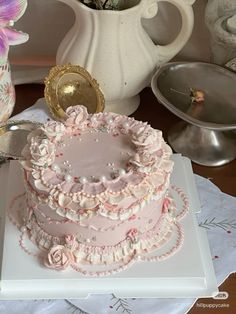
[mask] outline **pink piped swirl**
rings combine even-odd
[[[137,169],[138,170],[142,172],[149,172],[157,163],[159,159],[157,155],[153,154],[143,153],[137,153],[129,160],[130,164],[135,166]]]
[[[85,126],[88,118],[88,114],[87,109],[85,106],[79,105],[77,106],[72,106],[67,108],[66,113],[68,117],[65,123],[69,126],[76,126],[82,128]]]
[[[133,243],[137,243],[139,239],[139,231],[135,228],[133,228],[129,230],[126,235],[127,236],[127,240],[128,239]]]
[[[52,164],[55,158],[55,145],[48,140],[49,139],[44,139],[40,137],[36,137],[31,140],[30,150],[31,160],[30,160],[32,164],[41,167],[48,166]]]
[[[132,141],[136,146],[138,151],[151,153],[155,152],[161,148],[162,136],[162,132],[160,131],[155,130],[148,126],[146,128],[142,128],[138,131],[133,134],[132,137]]]
[[[72,252],[67,248],[62,245],[56,245],[49,250],[46,260],[45,260],[44,264],[46,267],[51,268],[58,270],[64,270],[74,262],[74,257]]]
[[[54,121],[49,121],[51,122],[46,123],[43,128],[42,128],[45,133],[49,138],[59,142],[65,133],[66,129],[63,123]]]

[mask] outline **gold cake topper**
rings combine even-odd
[[[76,65],[66,64],[68,65],[59,65],[52,68],[48,76],[45,80],[45,89],[44,93],[46,102],[49,107],[52,114],[55,118],[64,119],[66,118],[66,109],[71,106],[84,105],[87,109],[89,113],[96,113],[104,111],[105,104],[105,100],[103,95],[96,80],[91,76],[89,72],[80,66]]]

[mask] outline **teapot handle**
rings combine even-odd
[[[158,63],[162,63],[167,62],[171,59],[181,50],[188,40],[192,32],[193,27],[194,23],[194,16],[192,7],[191,7],[195,0],[149,0],[149,5],[147,9],[147,2],[146,7],[143,12],[142,17],[147,18],[152,18],[157,14],[158,10],[158,2],[168,2],[176,6],[179,11],[181,15],[182,20],[182,24],[181,29],[179,33],[172,43],[163,46],[161,45],[156,45]]]

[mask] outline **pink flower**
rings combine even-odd
[[[25,33],[19,32],[13,29],[12,26],[24,13],[26,9],[27,5],[27,0],[0,0],[0,64],[5,64],[8,57],[9,45],[17,45],[23,43],[27,41],[29,36]]]
[[[59,141],[65,133],[66,128],[65,127],[63,123],[54,121],[49,121],[51,122],[47,122],[42,129],[48,137],[57,140],[55,141]]]
[[[31,156],[31,160],[30,160],[32,164],[41,167],[47,165],[47,166],[52,164],[55,158],[55,145],[52,143],[47,139],[42,139],[41,137],[31,138],[30,152]]]
[[[61,245],[58,245],[51,248],[48,253],[47,258],[44,263],[45,266],[49,268],[52,268],[58,270],[63,270],[67,268],[74,260],[74,258],[73,254],[70,250],[65,247]]]
[[[162,135],[161,131],[159,131],[155,130],[148,126],[144,128],[141,128],[138,132],[134,133],[132,137],[132,141],[136,146],[138,151],[147,152],[151,153],[155,152],[161,148],[162,139]]]
[[[127,236],[127,240],[128,239],[133,243],[137,243],[139,239],[138,240],[139,232],[136,228],[133,228],[129,230],[126,235]]]
[[[159,159],[156,155],[152,154],[144,153],[137,153],[129,160],[130,164],[132,164],[138,168],[140,172],[147,172],[151,171],[152,167],[154,167],[156,163],[157,163]]]
[[[70,125],[74,126],[74,125],[78,126],[83,127],[85,123],[88,118],[88,115],[87,108],[81,105],[77,105],[79,106],[72,106],[67,108],[66,113],[68,117],[65,123],[68,125]]]

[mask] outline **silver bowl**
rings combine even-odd
[[[200,62],[175,62],[168,63],[158,69],[153,78],[151,83],[152,89],[158,100],[162,104],[173,113],[183,120],[173,127],[168,134],[168,141],[174,150],[188,157],[195,162],[202,165],[211,166],[219,166],[227,163],[235,159],[236,155],[236,74],[229,70],[218,65]],[[191,89],[203,91],[205,99],[203,103],[193,105],[191,101]]]

